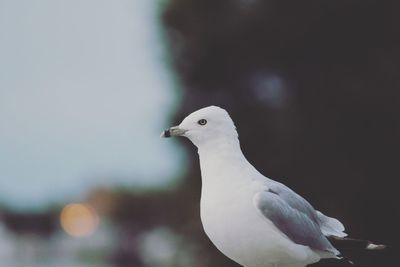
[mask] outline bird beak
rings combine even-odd
[[[180,128],[178,127],[180,126],[174,126],[162,132],[160,137],[169,138],[167,137],[178,136],[182,136],[188,131]]]

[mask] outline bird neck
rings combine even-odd
[[[211,168],[215,169],[219,168],[220,164],[225,164],[234,165],[240,162],[247,162],[242,152],[238,138],[234,137],[235,138],[225,138],[209,140],[209,141],[198,146],[198,152],[202,169],[207,168]]]
[[[246,173],[253,168],[242,153],[239,142],[236,137],[236,140],[227,140],[210,143],[206,145],[200,146],[198,150],[200,162],[200,166],[202,182],[202,199],[214,196],[218,196],[220,188],[224,188],[227,184],[232,185],[237,183],[241,183],[246,176]]]
[[[242,155],[242,152],[240,147],[240,143],[237,137],[232,137],[228,138],[224,137],[225,138],[216,138],[209,140],[208,140],[200,145],[198,145],[198,151],[199,155],[205,155],[209,156],[218,155],[219,157],[223,156],[227,156],[239,154]]]

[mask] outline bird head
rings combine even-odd
[[[195,145],[199,148],[201,146],[205,144],[209,144],[216,140],[220,141],[223,140],[237,140],[238,136],[235,126],[227,111],[217,106],[210,106],[203,108],[196,111],[187,116],[179,125],[171,127],[163,132],[161,136],[163,137],[182,136],[186,137]]]

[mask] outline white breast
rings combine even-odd
[[[258,173],[252,173],[255,171],[252,167],[246,168],[241,167],[225,168],[215,162],[207,167],[202,164],[202,177],[203,183],[201,201],[201,218],[204,230],[211,240],[220,251],[233,260],[244,266],[250,267],[267,266],[278,262],[289,263],[303,261],[309,262],[310,255],[315,256],[313,252],[307,247],[295,244],[282,234],[277,229],[273,224],[260,214],[253,204],[252,199],[257,190],[260,190],[260,182],[253,178],[253,180],[245,177],[257,177]]]

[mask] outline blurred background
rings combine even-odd
[[[229,111],[237,125],[243,150],[247,157],[263,174],[287,184],[326,214],[341,219],[351,236],[370,239],[391,246],[384,252],[371,253],[346,251],[359,266],[395,266],[393,250],[398,247],[400,217],[397,198],[400,151],[400,5],[398,1],[348,0],[322,1],[268,0],[88,0],[84,1],[72,0],[0,0],[0,265],[10,267],[86,266],[123,267],[238,266],[220,254],[203,233],[199,216],[199,203],[201,182],[196,149],[186,140],[161,140],[158,135],[166,127],[177,123],[192,111],[211,104],[223,107]],[[323,261],[312,266],[347,266],[337,261]]]

